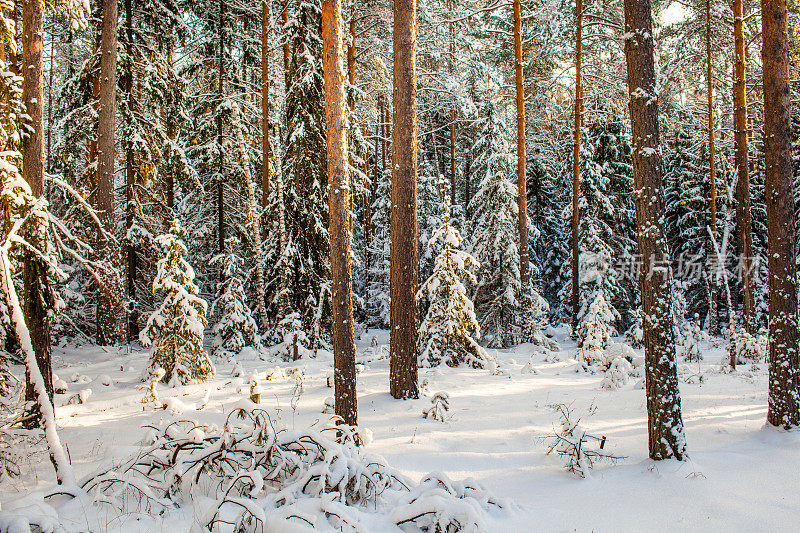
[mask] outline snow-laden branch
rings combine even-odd
[[[29,330],[25,322],[23,311],[15,288],[13,284],[11,262],[9,252],[13,243],[18,242],[18,233],[25,219],[25,217],[16,221],[0,248],[0,285],[2,289],[2,295],[8,308],[10,321],[24,356],[25,363],[29,378],[34,388],[39,409],[42,417],[47,445],[56,470],[57,478],[60,484],[73,485],[75,481],[71,466],[66,457],[57,432],[54,408],[47,391],[44,380],[38,365],[32,343]]]

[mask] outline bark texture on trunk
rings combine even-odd
[[[126,297],[128,302],[127,321],[127,341],[131,342],[139,338],[139,313],[135,305],[136,297],[136,284],[138,264],[138,258],[135,246],[129,243],[126,247]],[[134,157],[132,146],[128,144],[125,155],[126,230],[130,230],[134,224],[135,212],[135,188],[136,182],[134,166]],[[125,79],[125,89],[128,94],[128,102],[132,107],[134,100],[133,88],[134,82],[133,53],[132,46],[133,42],[132,21],[132,0],[125,0],[126,18],[125,22],[126,40],[125,44],[129,61],[126,66]]]
[[[356,64],[355,58],[356,56],[356,49],[355,45],[356,39],[356,4],[355,0],[351,0],[349,26],[349,45],[347,51],[347,63],[348,81],[350,86],[355,86]],[[354,105],[354,101],[351,97],[349,103],[351,111]]]
[[[103,0],[101,26],[99,97],[97,152],[97,183],[96,206],[100,220],[106,232],[113,235],[115,223],[114,179],[115,173],[115,134],[117,71],[117,40],[118,6],[117,0]],[[100,288],[96,318],[97,340],[100,345],[118,343],[123,337],[124,327],[121,321],[122,294],[116,290],[117,274],[120,270],[121,260],[116,244],[108,241],[101,236],[96,250],[106,263],[106,267],[110,271],[102,273],[106,286]]]
[[[766,166],[765,185],[768,224],[769,310],[769,375],[768,424],[788,428],[800,425],[800,358],[798,354],[798,321],[793,182],[790,112],[788,17],[786,0],[762,0],[762,57],[764,77],[764,134],[766,150],[765,159]]]
[[[685,454],[685,440],[675,360],[675,345],[672,315],[669,271],[663,267],[668,257],[663,222],[663,197],[657,96],[650,0],[625,0],[625,48],[632,134],[632,152],[639,251],[642,257],[640,279],[643,313],[646,395],[648,418],[649,456],[655,460],[674,458],[682,460]]]
[[[513,0],[513,24],[514,46],[516,89],[517,157],[518,219],[520,274],[520,278],[523,294],[527,295],[528,290],[529,270],[526,177],[527,158],[526,153],[526,126],[522,47],[521,26],[522,28],[521,0]]]
[[[742,277],[743,321],[746,331],[752,335],[756,334],[755,327],[753,282],[752,272],[753,266],[752,225],[748,150],[748,129],[746,91],[746,55],[745,50],[743,0],[733,0],[735,59],[734,98],[734,114],[735,130],[734,137],[735,153],[734,157],[737,175],[736,189],[737,203],[737,219],[739,226],[739,248]],[[736,360],[731,360],[733,366]]]
[[[457,201],[456,179],[457,175],[456,170],[455,149],[456,131],[456,111],[454,106],[450,113],[449,149],[450,161],[450,191],[451,205],[455,205]],[[454,53],[455,47],[454,24],[452,21],[449,25],[449,75],[454,76]],[[447,5],[451,12],[455,9],[454,2],[450,0]]]
[[[219,152],[219,166],[216,187],[217,218],[218,234],[218,253],[224,253],[226,236],[225,234],[224,197],[225,167],[225,159],[223,147],[224,140],[223,121],[218,109],[218,114],[216,119],[217,125],[217,144]],[[218,60],[218,100],[217,105],[221,106],[224,95],[225,71],[225,64],[224,60],[225,50],[225,15],[226,7],[225,0],[219,0],[218,7],[218,37],[219,41]],[[222,275],[220,272],[220,280],[222,280]]]
[[[286,26],[288,22],[288,15],[290,0],[286,0],[283,7],[282,16],[284,39],[282,50],[283,50],[283,56],[285,80],[285,91],[288,93],[290,83],[289,76],[290,59],[291,55],[290,43],[287,38],[286,30]]]
[[[390,254],[390,391],[393,397],[403,399],[419,397],[417,378],[417,352],[418,310],[415,296],[418,288],[419,268],[419,234],[417,200],[417,162],[416,31],[416,0],[394,0],[394,68],[393,72],[394,84],[393,98],[394,106],[392,136],[392,168],[390,226],[391,249]]]
[[[578,324],[578,317],[580,301],[579,284],[579,263],[580,243],[579,224],[580,220],[579,205],[580,183],[580,153],[583,97],[582,88],[582,36],[583,0],[576,0],[576,32],[575,65],[576,69],[575,86],[573,154],[572,214],[572,333],[576,335]]]
[[[715,145],[713,94],[712,52],[711,47],[711,0],[706,0],[706,71],[707,93],[709,171],[710,193],[710,216],[709,225],[713,239],[717,242],[717,205]],[[718,304],[718,260],[712,245],[709,302],[709,333],[713,335],[719,335]]]
[[[357,409],[354,330],[352,298],[352,278],[350,188],[348,180],[348,111],[343,43],[342,0],[323,0],[322,20],[324,77],[325,81],[325,114],[327,133],[327,156],[329,211],[330,259],[331,263],[335,402],[335,412],[348,425],[357,426]]]
[[[263,0],[262,5],[262,25],[261,42],[262,46],[261,79],[262,128],[262,156],[261,179],[262,196],[261,203],[262,211],[266,209],[269,197],[270,189],[269,169],[271,162],[272,153],[270,139],[269,106],[269,89],[270,85],[269,76],[269,44],[270,10],[268,0]]]
[[[43,0],[29,0],[24,3],[23,14],[22,56],[24,66],[23,97],[30,120],[29,136],[23,146],[23,176],[35,197],[41,197],[44,193],[43,110],[43,20],[44,4]],[[43,378],[46,390],[51,402],[53,397],[50,326],[46,316],[48,312],[43,303],[48,292],[47,279],[47,267],[32,254],[28,253],[25,257],[23,271],[25,321],[29,330],[37,365]],[[26,400],[36,402],[37,395],[30,377],[26,371]],[[29,422],[28,427],[36,427],[42,424],[38,418]],[[45,243],[30,242],[43,250]]]

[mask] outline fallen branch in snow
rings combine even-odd
[[[550,406],[559,413],[561,420],[561,430],[543,438],[549,442],[548,455],[554,452],[565,459],[564,468],[569,472],[583,478],[588,477],[592,468],[597,461],[605,461],[614,462],[624,458],[604,451],[606,436],[599,437],[589,434],[580,424],[580,418],[572,421],[572,409],[564,403]]]
[[[26,369],[35,392],[38,406],[41,414],[46,438],[51,458],[56,470],[57,479],[60,484],[74,484],[74,478],[71,467],[66,457],[57,432],[53,405],[47,392],[44,380],[39,368],[31,340],[30,335],[13,281],[11,270],[11,262],[9,253],[11,246],[14,242],[13,238],[19,231],[26,218],[17,220],[7,235],[5,240],[0,247],[0,285],[2,289],[2,296],[8,309],[9,319],[17,337],[22,352],[24,356]]]

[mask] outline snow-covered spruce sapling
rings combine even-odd
[[[307,347],[310,343],[303,324],[300,314],[293,312],[286,315],[279,324],[276,332],[281,341],[269,349],[270,354],[280,357],[287,361],[293,361],[298,360],[304,357],[313,357],[314,352]]]
[[[214,354],[225,357],[237,354],[245,347],[258,347],[260,343],[256,322],[251,311],[248,307],[241,277],[241,267],[242,259],[231,251],[214,257],[211,261],[210,265],[218,265],[221,272],[223,281],[217,284],[217,295],[211,306],[210,311],[211,316],[217,319],[212,329],[213,337]]]
[[[184,259],[186,248],[181,239],[181,228],[177,220],[173,220],[170,232],[159,236],[157,240],[164,253],[157,266],[157,273],[153,283],[153,293],[164,295],[164,300],[150,317],[139,338],[145,346],[152,346],[149,367],[164,369],[165,374],[163,379],[172,384],[185,384],[193,380],[204,381],[212,376],[214,368],[203,347],[204,329],[206,322],[206,302],[197,296],[198,289],[194,282],[194,270]]]
[[[587,433],[586,429],[580,425],[581,418],[573,419],[573,410],[565,404],[558,404],[551,407],[560,415],[561,430],[545,437],[548,447],[547,454],[555,453],[564,459],[564,468],[570,473],[582,478],[588,477],[595,463],[603,460],[613,462],[622,458],[605,451],[606,436],[598,437]]]
[[[631,320],[631,325],[627,331],[626,329],[625,336],[626,341],[632,348],[639,348],[643,346],[643,314],[641,308],[638,308],[631,313],[632,322]]]
[[[253,403],[257,404],[261,403],[262,389],[260,382],[260,378],[258,372],[254,371],[251,376],[249,386],[250,384],[250,399]]]
[[[611,326],[614,316],[602,293],[598,293],[579,326],[579,337],[582,341],[578,352],[582,370],[593,371],[605,364],[604,351],[610,343]]]
[[[510,164],[512,159],[501,114],[496,109],[495,100],[491,95],[487,96],[485,108],[476,123],[480,131],[472,148],[474,156],[470,169],[479,180],[476,194],[470,199],[469,211],[475,214],[467,249],[481,263],[476,273],[475,306],[484,338],[491,348],[509,347],[515,343],[520,335],[520,324],[530,317],[525,311],[532,310],[529,302],[520,301],[523,292],[520,280],[517,187],[511,180]]]
[[[742,363],[754,363],[762,361],[766,358],[766,351],[758,338],[748,333],[744,327],[735,332],[731,337],[732,348],[737,364]]]
[[[431,399],[431,405],[422,411],[422,417],[426,419],[430,419],[444,422],[447,414],[450,408],[449,401],[449,394],[445,392],[436,392]]]
[[[489,357],[485,350],[474,340],[473,335],[479,335],[479,327],[472,302],[461,279],[466,279],[473,284],[477,281],[469,268],[479,267],[477,260],[468,253],[459,249],[462,242],[460,234],[450,221],[450,205],[449,195],[444,193],[442,207],[444,218],[442,226],[435,231],[430,242],[431,247],[441,242],[441,250],[435,262],[433,274],[424,282],[417,295],[418,300],[425,294],[431,303],[419,331],[418,344],[420,366],[427,367],[443,364],[454,366],[466,364],[475,368],[485,368]]]
[[[165,373],[164,369],[160,367],[156,367],[151,369],[148,385],[140,388],[146,391],[141,403],[153,403],[156,407],[160,407],[161,405],[157,390],[157,385],[163,378]]]
[[[684,361],[689,362],[698,362],[702,360],[703,356],[701,346],[701,342],[702,334],[699,315],[695,314],[692,321],[690,321],[686,330],[683,334],[679,348],[680,352]]]
[[[550,351],[560,351],[560,346],[556,341],[546,336],[544,332],[549,325],[548,316],[550,312],[550,307],[548,303],[531,284],[526,292],[520,298],[521,305],[519,311],[518,326],[520,333],[520,340],[523,342],[529,342]]]

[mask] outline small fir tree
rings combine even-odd
[[[164,252],[164,257],[158,261],[157,274],[153,283],[153,293],[164,293],[164,300],[148,319],[145,329],[140,333],[140,340],[146,346],[152,345],[150,368],[161,367],[164,371],[164,381],[185,384],[192,380],[205,381],[214,373],[214,367],[203,348],[204,330],[206,323],[206,302],[197,296],[198,289],[194,282],[194,269],[183,259],[187,251],[181,239],[181,228],[177,220],[173,220],[170,232],[159,236],[156,240]]]
[[[511,158],[506,140],[503,136],[504,129],[490,101],[487,107],[484,125],[472,152],[477,155],[472,167],[481,179],[479,187],[470,204],[470,211],[474,213],[475,219],[470,250],[481,264],[477,277],[478,281],[475,293],[475,303],[479,318],[479,323],[491,347],[508,347],[514,343],[513,326],[520,309],[521,290],[519,266],[517,186],[509,179]]]
[[[479,327],[472,302],[462,281],[465,277],[470,283],[476,283],[476,278],[468,269],[480,267],[477,260],[470,254],[459,249],[462,239],[458,231],[452,225],[450,219],[450,200],[448,194],[443,193],[443,225],[433,234],[430,245],[441,242],[441,251],[436,260],[433,273],[423,285],[417,295],[418,299],[425,293],[431,304],[420,328],[418,341],[420,366],[437,366],[444,363],[450,366],[469,365],[475,368],[484,368],[490,357],[472,336],[479,334]],[[443,182],[443,191],[447,184]]]
[[[579,351],[581,365],[584,370],[592,370],[606,364],[604,351],[609,346],[611,325],[614,319],[613,313],[603,294],[597,293],[580,325],[580,337],[582,341]]]
[[[258,347],[260,343],[257,326],[250,308],[248,307],[241,277],[241,258],[233,252],[216,256],[211,260],[211,265],[218,265],[224,280],[218,284],[216,297],[211,306],[210,310],[211,316],[216,316],[217,320],[212,329],[213,336],[214,354],[226,357],[240,353],[244,347]]]

